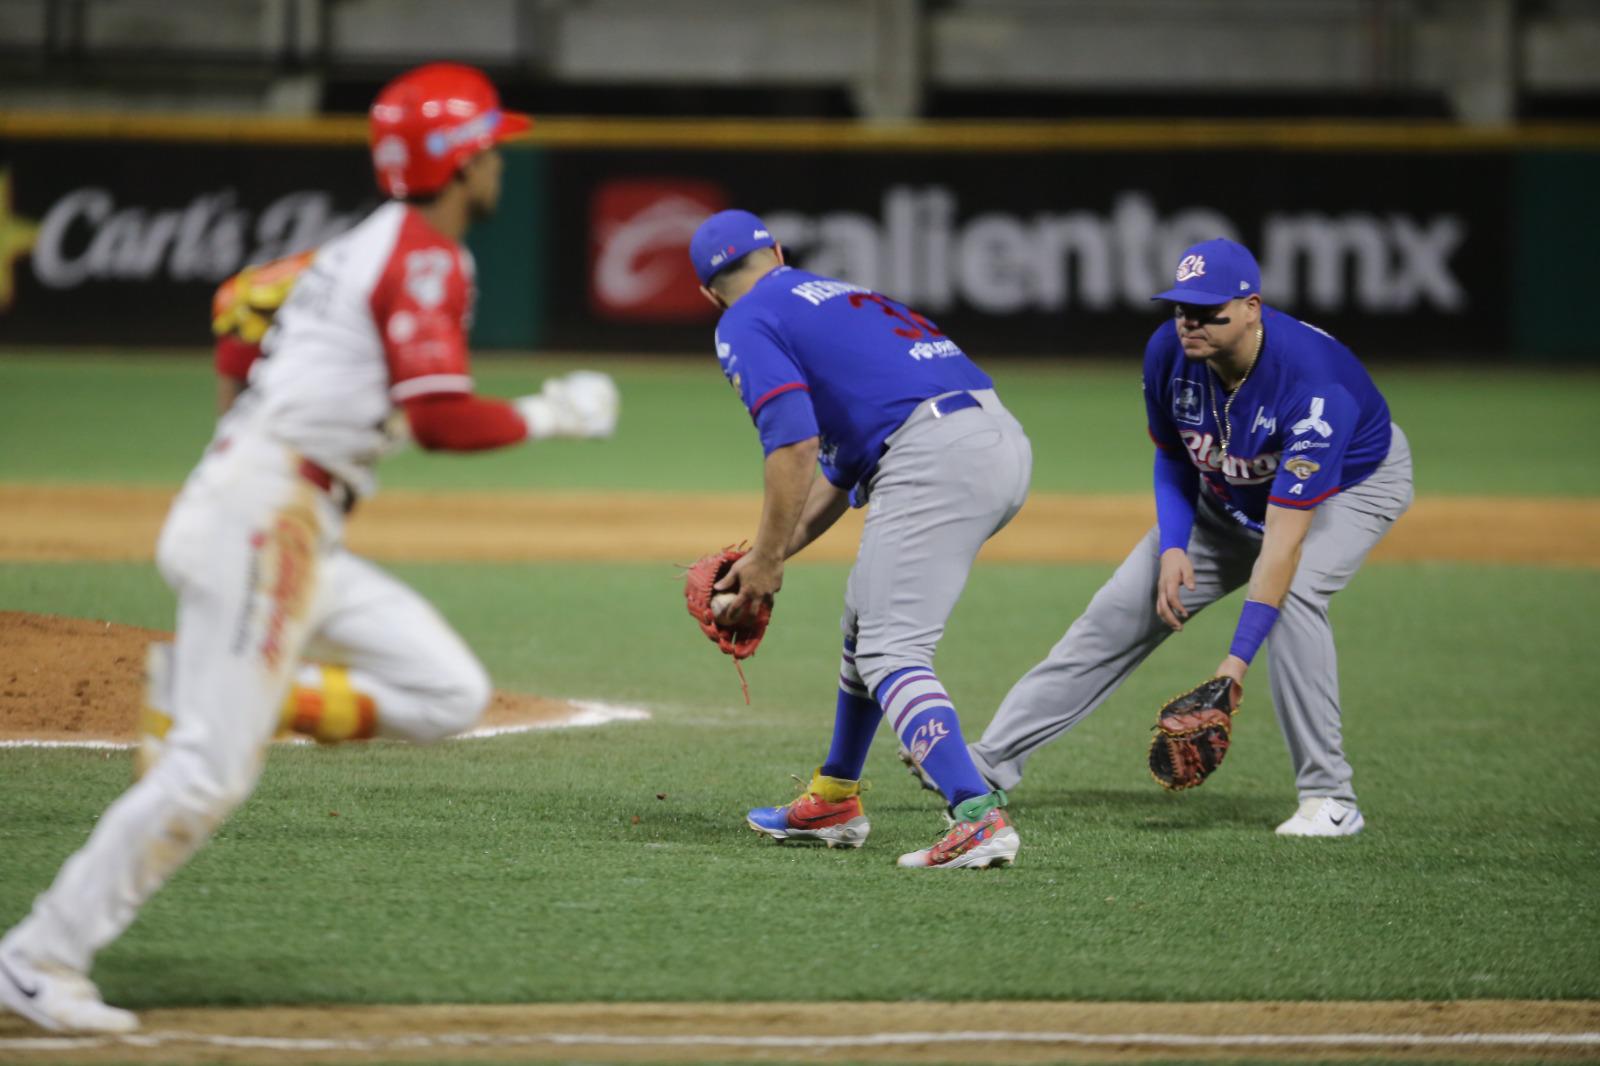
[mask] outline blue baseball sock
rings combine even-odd
[[[877,687],[877,698],[901,742],[938,785],[951,807],[992,790],[971,761],[953,704],[931,667],[913,667],[894,672]]]
[[[834,732],[828,756],[821,768],[822,775],[847,780],[859,780],[872,742],[883,714],[856,672],[854,656],[855,640],[847,637],[842,655]]]

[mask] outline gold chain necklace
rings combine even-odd
[[[1258,325],[1256,332],[1256,345],[1250,363],[1238,384],[1227,397],[1221,415],[1218,415],[1215,402],[1214,385],[1207,390],[1214,419],[1219,425],[1221,457],[1226,461],[1231,437],[1231,406],[1258,361],[1264,342],[1264,329]]]

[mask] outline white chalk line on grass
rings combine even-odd
[[[479,728],[469,731],[454,739],[477,739],[551,729],[596,727],[616,722],[649,720],[652,716],[647,709],[594,701],[575,700],[570,702],[577,712],[567,717],[525,724]]]
[[[924,1031],[871,1033],[850,1035],[784,1035],[540,1033],[514,1034],[448,1033],[355,1039],[272,1037],[170,1031],[91,1037],[0,1038],[0,1051],[73,1051],[120,1047],[149,1049],[183,1044],[220,1048],[310,1052],[379,1052],[441,1048],[501,1048],[538,1046],[697,1047],[818,1050],[954,1044],[1054,1044],[1088,1046],[1212,1048],[1249,1047],[1464,1047],[1543,1048],[1600,1046],[1600,1032],[1416,1033],[1239,1034],[1028,1032],[1002,1031]]]
[[[577,712],[564,717],[519,724],[482,727],[468,731],[450,739],[455,740],[481,739],[552,729],[597,727],[617,722],[650,720],[650,711],[641,708],[591,701],[576,700],[570,702]],[[0,741],[0,748],[41,748],[107,750],[129,750],[136,745],[132,742],[97,740],[65,740],[9,739]],[[309,738],[290,737],[280,743],[313,744]]]

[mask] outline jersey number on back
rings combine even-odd
[[[877,305],[883,313],[903,323],[903,326],[896,327],[892,330],[896,335],[911,340],[920,340],[945,336],[932,322],[917,312],[907,308],[896,308],[881,294],[869,292],[856,292],[849,295],[848,299],[851,307],[860,309],[867,301]]]

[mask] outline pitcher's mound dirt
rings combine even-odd
[[[0,612],[0,740],[61,740],[132,742],[142,697],[145,648],[151,642],[171,638],[171,633],[108,622],[19,612]],[[566,720],[577,712],[568,702],[497,691],[479,726],[484,727],[513,727]]]

